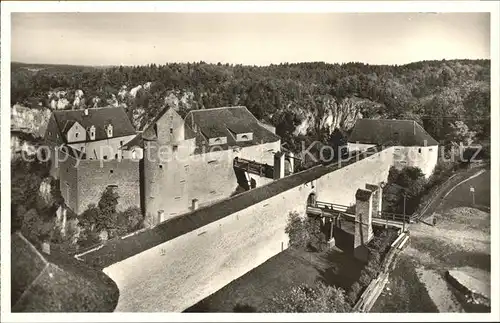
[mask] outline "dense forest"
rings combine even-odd
[[[488,138],[490,129],[490,60],[485,60],[420,61],[402,66],[379,66],[360,63],[330,64],[319,62],[260,66],[196,63],[174,63],[162,65],[99,67],[52,65],[12,64],[12,79],[11,98],[12,102],[35,108],[51,106],[51,100],[64,100],[65,104],[56,108],[69,109],[113,105],[121,105],[129,109],[139,130],[166,105],[173,105],[182,115],[191,109],[211,108],[224,106],[245,105],[258,118],[275,126],[279,135],[294,148],[300,140],[325,140],[336,128],[348,132],[358,117],[412,119],[422,124],[429,133],[442,142],[446,141],[450,132],[457,128],[456,121],[462,121],[461,127],[474,134],[474,139],[481,140]]]
[[[316,140],[333,145],[345,141],[345,135],[359,117],[411,119],[421,123],[428,132],[446,146],[454,142],[489,142],[490,126],[490,60],[456,60],[451,61],[426,61],[400,66],[376,66],[359,63],[337,64],[315,63],[283,64],[260,67],[239,65],[195,63],[138,66],[92,67],[12,63],[11,94],[12,105],[24,106],[24,109],[14,109],[18,126],[24,128],[42,128],[38,123],[48,122],[49,109],[80,109],[89,107],[123,106],[127,110],[139,131],[166,106],[174,107],[183,117],[189,110],[238,105],[244,105],[259,119],[276,127],[277,133],[292,150],[298,151],[302,140],[306,145]],[[140,219],[136,210],[119,213],[112,209],[113,201],[100,204],[87,212],[80,224],[63,237],[59,235],[54,211],[62,202],[57,182],[48,175],[48,164],[40,162],[25,163],[15,158],[12,163],[12,229],[22,229],[33,242],[48,239],[62,248],[73,248],[94,243],[99,240],[98,233],[87,228],[107,229],[110,236],[136,229]],[[440,165],[431,182],[433,184],[450,175],[453,165]],[[31,131],[31,138],[18,137],[32,142],[39,141],[43,131]],[[422,189],[417,189],[414,198],[416,208],[423,193]],[[399,206],[400,193],[390,197]],[[112,218],[114,222],[99,224],[102,218]],[[422,188],[421,181],[415,181]]]

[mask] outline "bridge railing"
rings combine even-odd
[[[411,222],[409,221],[412,220],[412,216],[411,215],[407,215],[395,213],[387,212],[377,212],[376,217],[389,220],[403,222],[403,221],[407,222]]]
[[[349,208],[349,206],[347,206],[339,204],[332,203],[319,201],[316,201],[315,206],[319,208],[328,209],[337,211],[346,212]]]
[[[246,171],[246,172],[258,175],[262,177],[266,177],[271,178],[273,177],[274,170],[273,166],[267,165],[269,164],[264,164],[240,158],[233,160],[233,167],[241,169]]]

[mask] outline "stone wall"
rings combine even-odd
[[[367,183],[377,185],[383,182],[387,181],[389,170],[393,163],[393,146],[378,153],[337,170],[325,175],[317,180],[318,201],[329,202],[349,206],[355,204],[355,195],[357,190],[361,188],[364,189]]]
[[[289,213],[295,211],[305,215],[307,197],[312,193],[317,194],[319,200],[347,204],[356,202],[356,190],[365,188],[367,183],[376,185],[387,179],[388,171],[392,163],[392,150],[388,149],[373,156],[346,167],[327,174],[317,179],[306,176],[301,177],[303,182],[267,199],[256,200],[255,204],[177,237],[107,266],[104,270],[117,284],[120,290],[120,298],[116,311],[181,311],[193,305],[264,262],[288,247],[288,239],[285,230]],[[275,181],[259,188],[263,190],[279,184]],[[289,176],[279,181],[288,182]],[[301,173],[313,173],[313,169]],[[251,190],[241,194],[252,194]],[[303,176],[298,173],[293,176]]]
[[[192,199],[197,199],[200,207],[228,197],[235,193],[238,186],[237,179],[233,167],[233,161],[235,157],[249,159],[273,165],[274,153],[279,150],[280,141],[242,148],[238,150],[224,150],[189,156],[190,149],[195,147],[185,142],[187,146],[185,152],[183,152],[182,142],[178,144],[178,151],[184,157],[169,158],[167,162],[161,164],[148,158],[148,150],[144,154],[145,193],[144,197],[145,209],[147,219],[146,223],[156,224],[158,220],[158,212],[163,211],[163,220],[191,211]],[[256,180],[258,186],[270,182],[252,175]],[[150,144],[154,146],[155,142]],[[151,151],[157,148],[153,147]]]
[[[288,247],[288,238],[285,231],[289,212],[296,211],[304,215],[308,196],[312,191],[311,186],[304,184],[267,199],[259,202],[254,205],[152,248],[105,268],[104,272],[116,282],[120,290],[120,298],[116,311],[171,311],[176,312],[181,311],[201,300],[264,262]]]
[[[111,185],[116,185],[119,197],[117,209],[121,211],[133,206],[140,207],[139,161],[129,160],[109,160],[105,161],[91,160],[78,160],[69,156],[65,158],[63,152],[59,152],[61,162],[59,163],[60,189],[66,205],[75,213],[80,214],[86,210],[89,204],[97,204],[103,193],[106,188]]]
[[[58,164],[57,168],[52,168],[58,176],[60,180],[60,188],[61,194],[64,199],[66,206],[75,212],[77,212],[78,208],[78,176],[76,164],[78,162],[73,158],[61,151],[52,149],[51,152],[54,154],[58,153],[60,162]]]
[[[109,160],[105,161],[89,160],[81,160],[80,164],[77,168],[78,180],[78,204],[75,212],[79,214],[86,210],[87,206],[92,203],[97,204],[103,193],[108,186],[116,185],[119,198],[117,208],[118,211],[122,211],[130,207],[140,207],[140,194],[139,165],[138,161],[122,159],[124,160]]]

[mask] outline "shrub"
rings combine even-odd
[[[367,270],[363,270],[361,273],[359,280],[358,280],[360,285],[363,286],[368,286],[371,281],[374,278],[372,277],[367,272]]]
[[[126,210],[118,214],[117,219],[117,223],[116,227],[118,235],[122,235],[133,232],[139,229],[143,226],[143,217],[141,211],[138,207],[131,207]]]
[[[360,294],[362,287],[359,283],[360,282],[354,282],[351,286],[348,293],[347,294],[347,298],[350,304],[353,305],[357,302],[358,296]]]
[[[351,304],[355,304],[360,294],[370,283],[374,278],[375,280],[382,270],[382,261],[383,257],[390,247],[392,243],[397,236],[397,232],[394,230],[383,230],[378,234],[368,243],[367,247],[369,251],[369,256],[368,261],[360,274],[359,280],[350,286],[347,296]]]
[[[297,212],[290,212],[288,222],[285,231],[289,237],[289,242],[290,246],[297,248],[306,248],[309,241],[309,235],[305,227],[305,222]]]
[[[325,237],[321,230],[319,218],[307,217],[303,218],[296,212],[290,212],[288,222],[284,232],[288,233],[290,246],[299,249],[312,249],[318,251],[323,251],[326,246],[325,241]]]
[[[268,312],[305,313],[324,312],[329,312],[333,313],[337,312],[349,312],[351,308],[344,291],[340,288],[336,287],[328,286],[323,283],[318,281],[312,286],[303,284],[284,291],[273,297],[270,303],[265,310]]]

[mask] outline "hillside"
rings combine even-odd
[[[348,132],[358,117],[413,119],[422,124],[430,134],[439,140],[444,141],[451,129],[449,124],[460,119],[476,134],[478,140],[489,138],[490,98],[490,60],[443,60],[418,62],[400,66],[378,66],[359,63],[337,64],[328,64],[320,62],[272,65],[263,67],[239,65],[195,63],[138,66],[94,67],[48,65],[12,64],[12,106],[16,103],[36,109],[78,109],[88,106],[121,105],[128,108],[139,130],[166,105],[172,106],[183,115],[190,109],[209,108],[234,105],[244,105],[260,119],[276,126],[278,134],[293,148],[298,149],[300,140],[326,140],[335,127]]]

